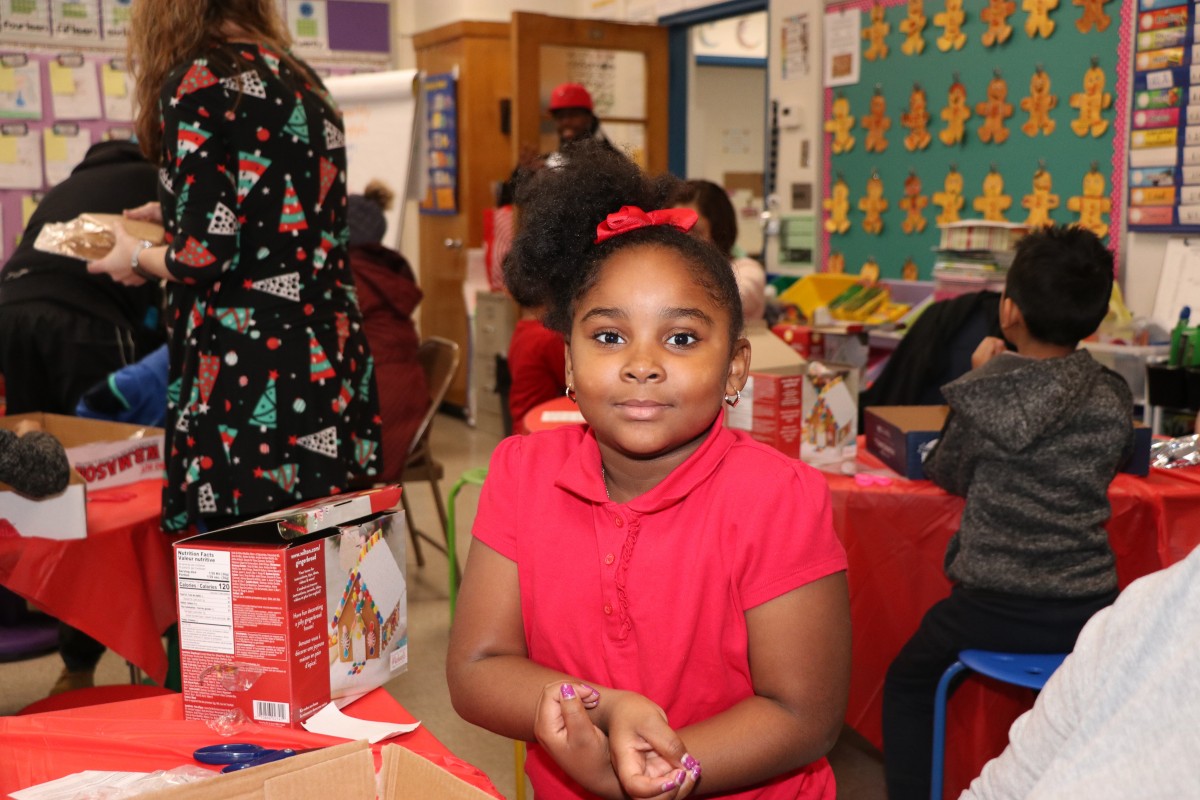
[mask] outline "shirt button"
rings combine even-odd
[[[604,561],[605,565],[611,565],[615,559],[614,554],[610,553],[605,556]]]
[[[613,610],[611,605],[605,604],[603,608],[603,612],[607,615],[611,615]]]
[[[614,519],[614,525],[619,528],[623,527],[623,519],[617,515]]]

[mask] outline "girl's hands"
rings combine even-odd
[[[142,277],[133,272],[131,264],[133,252],[139,241],[126,231],[123,225],[118,224],[114,228],[115,245],[103,258],[87,262],[87,272],[94,274],[107,274],[118,283],[130,286],[139,286],[146,282]]]
[[[600,699],[598,692],[587,685],[555,682],[545,686],[539,699],[535,717],[534,733],[538,742],[574,780],[595,793],[604,794],[603,787],[611,791],[616,785],[609,760],[608,737],[595,726],[588,715],[588,707],[594,708]]]
[[[610,758],[623,790],[632,798],[684,798],[693,792],[701,774],[700,764],[686,752],[686,747],[676,732],[668,725],[665,712],[646,697],[633,693],[621,693],[608,713],[608,725]]]
[[[156,223],[161,225],[163,221],[160,203],[155,201],[151,201],[132,209],[126,209],[123,213],[126,218],[136,220]]]

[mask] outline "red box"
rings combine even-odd
[[[785,342],[795,351],[808,360],[819,359],[822,355],[822,334],[813,330],[812,326],[789,323],[780,323],[771,328],[772,332]]]
[[[727,413],[727,423],[729,427],[748,431],[755,440],[763,442],[794,458],[800,457],[802,388],[803,384],[802,366],[751,371],[739,405]]]
[[[187,719],[216,719],[240,711],[249,719],[268,724],[294,727],[333,700],[342,706],[404,671],[408,665],[404,517],[395,510],[401,487],[395,486],[327,498],[175,543],[184,711]]]

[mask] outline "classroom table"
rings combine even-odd
[[[867,452],[860,437],[857,469],[890,478],[891,483],[862,485],[849,475],[826,473],[832,496],[833,524],[848,553],[852,623],[852,670],[847,722],[876,746],[881,746],[881,715],[883,684],[888,665],[917,627],[926,610],[949,594],[950,585],[943,571],[944,548],[958,525],[964,501],[925,481],[910,481],[899,477]],[[1118,580],[1122,588],[1135,579],[1183,559],[1200,541],[1200,468],[1168,470],[1152,469],[1148,478],[1119,474],[1108,491],[1113,513],[1106,527],[1117,559]],[[974,676],[951,697],[948,714],[946,773],[946,797],[956,797],[988,760],[1005,748],[1009,724],[1032,704],[1033,694]]]
[[[0,797],[18,789],[85,770],[149,772],[196,764],[190,755],[199,747],[216,743],[249,741],[268,747],[312,748],[337,744],[345,740],[301,730],[249,723],[227,738],[217,735],[204,721],[183,719],[182,695],[176,694],[25,716],[0,717]],[[463,780],[499,798],[503,798],[484,773],[454,755],[424,726],[372,746],[378,770],[382,745],[394,742],[436,763]],[[376,689],[343,709],[346,715],[364,719],[411,723],[414,719],[384,688]]]
[[[87,493],[87,538],[63,540],[16,536],[0,537],[0,583],[47,613],[92,636],[161,684],[167,675],[167,656],[160,637],[176,619],[172,539],[160,530],[161,480],[154,479]]]
[[[522,418],[519,433],[532,433],[564,425],[577,424],[585,422],[576,404],[568,398],[564,396],[545,401],[531,408]]]

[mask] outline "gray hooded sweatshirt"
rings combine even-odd
[[[1115,561],[1104,525],[1111,513],[1106,489],[1132,448],[1132,396],[1123,378],[1097,363],[1085,349],[1065,357],[1041,360],[1004,353],[942,388],[951,410],[938,443],[925,462],[926,475],[944,489],[967,498],[959,529],[949,541],[945,558],[946,574],[965,587],[1039,598],[1087,598],[1117,589]]]

